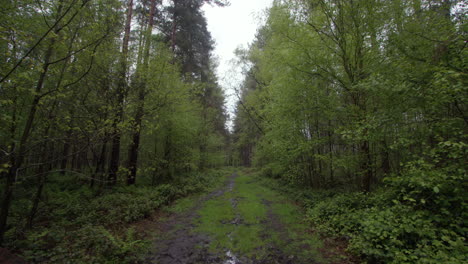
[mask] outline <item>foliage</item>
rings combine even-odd
[[[383,185],[372,193],[352,192],[341,189],[315,190],[308,188],[301,188],[289,182],[283,177],[279,179],[263,178],[262,183],[284,193],[293,198],[306,209],[306,219],[316,230],[327,235],[345,238],[349,243],[349,251],[360,256],[369,263],[462,263],[466,256],[466,230],[464,223],[467,218],[466,169],[463,165],[466,149],[452,142],[441,143],[427,155],[427,159],[407,164],[403,172],[386,177]],[[452,156],[450,162],[439,157],[449,154]],[[446,165],[441,166],[440,161]]]
[[[259,30],[255,41],[248,50],[239,52],[239,59],[247,68],[247,75],[242,86],[235,124],[234,137],[238,154],[245,165],[253,164],[264,169],[265,173],[286,178],[291,182],[316,188],[345,187],[349,189],[367,191],[377,187],[385,176],[403,171],[405,165],[425,156],[440,143],[466,144],[466,86],[463,81],[466,77],[465,51],[459,39],[466,24],[462,14],[465,10],[460,1],[427,1],[426,5],[418,1],[403,1],[391,2],[370,0],[348,1],[339,0],[327,1],[277,1],[269,11],[266,24]]]
[[[338,194],[330,198],[324,197],[315,204],[310,205],[307,213],[308,219],[319,229],[331,234],[347,237],[350,241],[350,249],[357,254],[361,254],[374,263],[461,263],[466,255],[465,238],[466,230],[463,226],[467,208],[466,195],[462,191],[467,186],[459,186],[461,179],[466,178],[465,174],[449,174],[443,169],[428,168],[428,164],[424,164],[424,168],[410,166],[401,176],[388,177],[386,188],[371,194],[355,193]]]
[[[98,251],[112,260],[111,255],[131,253],[126,248],[133,239],[108,231],[109,226],[124,226],[151,213],[155,209],[177,198],[203,190],[213,182],[202,175],[206,169],[225,166],[224,148],[228,132],[225,127],[224,95],[217,81],[212,55],[213,45],[201,7],[205,3],[225,6],[225,1],[194,1],[190,7],[179,1],[91,0],[10,1],[2,1],[0,28],[0,181],[2,195],[0,215],[0,244],[28,253],[31,245],[21,244],[31,238],[38,247],[38,262],[48,245],[56,249],[57,240],[49,245],[47,239],[68,241],[67,248],[94,231],[95,237],[109,248],[109,253]],[[166,25],[178,22],[176,43],[164,37],[161,28],[154,30],[156,24]],[[183,7],[177,18],[164,13],[182,3]],[[75,238],[66,240],[68,233],[74,231]],[[183,39],[188,35],[192,36],[189,44]],[[142,186],[131,187],[141,180]],[[175,44],[179,49],[170,49]],[[193,179],[184,179],[191,174]],[[105,261],[104,255],[98,262]]]
[[[30,202],[26,199],[14,204],[13,211],[16,215],[12,217],[17,222],[12,222],[13,227],[7,234],[8,247],[18,252],[28,260],[36,262],[53,263],[67,261],[78,263],[114,263],[118,261],[124,263],[132,263],[143,258],[150,244],[136,232],[130,224],[151,215],[155,210],[167,205],[176,199],[202,192],[219,184],[225,174],[225,170],[211,170],[204,173],[192,173],[179,176],[178,180],[168,184],[162,184],[154,187],[148,186],[124,186],[111,190],[103,190],[100,195],[87,186],[79,187],[74,186],[72,181],[64,182],[59,175],[54,176],[45,193],[47,199],[39,211],[38,224],[35,228],[24,231],[23,210],[15,210],[21,206],[29,206]],[[68,184],[72,188],[66,189],[62,188]]]
[[[239,58],[247,67],[247,73],[241,92],[235,124],[234,138],[238,155],[245,165],[257,166],[262,175],[278,179],[283,185],[291,184],[286,190],[308,209],[308,220],[319,230],[349,239],[350,250],[362,256],[371,263],[462,263],[466,257],[464,220],[466,222],[466,155],[467,143],[466,48],[462,40],[466,30],[466,4],[462,1],[440,1],[314,0],[292,1],[274,1],[267,15],[266,23],[258,32],[255,40],[248,50],[239,52]]]

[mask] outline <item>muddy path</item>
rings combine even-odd
[[[335,248],[326,248],[320,238],[308,229],[307,225],[302,222],[302,215],[297,207],[287,199],[274,191],[264,186],[259,178],[254,177],[245,171],[239,171],[228,175],[223,185],[215,190],[203,196],[195,198],[191,197],[183,199],[171,207],[167,215],[147,220],[145,231],[153,234],[152,238],[153,242],[152,249],[145,263],[173,264],[206,263],[235,264],[270,264],[279,263],[283,264],[320,263],[351,263],[339,252],[332,252]]]
[[[197,213],[206,201],[221,196],[226,192],[232,190],[234,186],[237,174],[233,173],[226,181],[223,186],[198,199],[190,208],[181,212],[172,214],[166,219],[158,224],[159,236],[155,239],[154,248],[151,255],[147,259],[148,263],[168,264],[191,263],[222,263],[222,258],[217,254],[213,254],[209,252],[208,247],[211,241],[208,235],[194,232],[195,224],[195,219],[199,217]]]

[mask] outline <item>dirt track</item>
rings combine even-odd
[[[262,186],[256,179],[244,174],[233,173],[226,180],[223,186],[201,197],[179,212],[173,213],[164,218],[147,222],[148,232],[155,232],[154,245],[147,259],[146,263],[173,264],[206,263],[241,264],[272,264],[279,263],[283,264],[320,263],[351,263],[332,248],[324,249],[324,244],[317,235],[311,233],[301,221],[302,218],[296,206],[279,194]]]

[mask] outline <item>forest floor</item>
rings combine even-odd
[[[195,197],[188,197],[181,200],[161,211],[152,217],[138,223],[137,228],[140,232],[144,232],[147,238],[154,241],[147,259],[146,263],[173,264],[182,263],[186,264],[191,263],[257,264],[292,263],[296,264],[305,263],[354,263],[345,253],[343,244],[331,239],[322,238],[303,222],[303,213],[300,208],[287,198],[279,193],[261,184],[261,179],[253,176],[246,170],[241,170],[226,176],[226,180],[224,184],[207,194]]]

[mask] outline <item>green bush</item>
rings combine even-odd
[[[28,237],[29,248],[22,253],[27,259],[35,263],[39,262],[45,263],[133,263],[141,259],[148,248],[149,244],[147,241],[138,239],[133,228],[129,228],[122,236],[117,236],[102,226],[87,225],[79,229],[72,231],[65,232],[65,230],[56,227],[54,228],[32,231]]]
[[[461,167],[455,170],[448,168],[438,169],[423,162],[418,162],[409,166],[407,172],[403,175],[390,177],[385,180],[389,186],[396,190],[395,201],[408,205],[416,209],[424,210],[431,213],[430,217],[437,225],[445,227],[456,224],[454,227],[458,228],[462,226],[463,221],[468,218],[467,197],[466,191],[468,188],[468,184],[465,170]],[[464,232],[461,229],[456,232]]]
[[[348,238],[350,243],[349,248],[352,252],[361,255],[371,263],[464,263],[468,252],[465,246],[466,228],[463,221],[467,218],[466,194],[466,182],[464,174],[456,174],[462,170],[451,171],[447,168],[435,168],[424,163],[410,164],[404,174],[390,177],[386,179],[386,187],[370,194],[358,193],[350,193],[338,194],[331,197],[322,196],[321,200],[315,203],[310,203],[307,212],[307,219],[319,229],[327,233]]]
[[[361,203],[366,200],[366,195],[362,193],[351,193],[349,194],[343,194],[337,195],[331,198],[322,200],[311,207],[307,210],[308,220],[314,223],[320,229],[332,234],[345,236],[360,229],[360,217],[359,213],[361,209],[365,208],[366,204]]]
[[[462,263],[466,252],[464,248],[464,238],[452,231],[438,228],[431,219],[430,214],[426,211],[416,211],[411,207],[399,204],[386,209],[374,207],[361,213],[361,226],[358,232],[354,232],[350,241],[350,248],[354,253],[363,254],[373,263]]]

